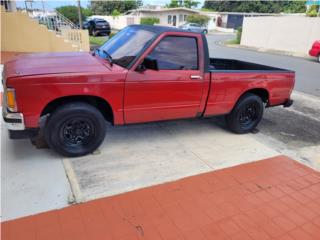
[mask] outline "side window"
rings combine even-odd
[[[157,60],[159,70],[198,70],[198,52],[197,39],[192,37],[169,36],[164,38],[160,42],[153,50],[149,55],[148,58],[152,59]]]

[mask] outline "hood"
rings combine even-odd
[[[109,70],[103,63],[89,53],[79,52],[69,52],[67,53],[44,53],[30,54],[22,55],[10,61],[5,64],[5,74],[6,78],[15,77],[25,76],[29,76],[51,74],[72,73],[95,72],[99,72]]]

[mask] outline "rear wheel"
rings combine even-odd
[[[242,134],[243,133],[247,133],[255,129],[261,120],[263,115],[264,106],[262,100],[259,96],[249,93],[241,97],[240,99],[230,114],[226,116],[227,125],[233,132]]]
[[[93,28],[90,26],[88,30],[89,31],[89,35],[92,36],[93,34]]]
[[[318,56],[318,61],[320,64],[320,53]]]
[[[45,137],[48,144],[52,149],[65,156],[71,157],[82,156],[92,152],[99,147],[104,139],[106,130],[106,124],[103,116],[99,110],[89,104],[80,102],[73,103],[70,103],[62,106],[52,113],[45,127]]]

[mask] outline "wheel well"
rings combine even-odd
[[[84,102],[89,104],[97,108],[103,115],[106,121],[111,122],[109,123],[114,124],[114,118],[112,109],[110,105],[107,101],[102,98],[94,96],[78,95],[74,96],[68,96],[59,98],[52,101],[46,105],[42,112],[40,116],[43,116],[49,114],[53,112],[60,106],[67,103],[74,102]]]
[[[254,94],[258,96],[262,99],[263,102],[268,103],[269,99],[269,92],[265,89],[261,88],[257,88],[255,89],[251,89],[245,92],[240,96],[242,96],[248,93],[250,93]]]

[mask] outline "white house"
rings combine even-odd
[[[174,8],[166,8],[157,7],[153,8],[143,8],[131,10],[125,13],[126,16],[136,16],[141,18],[144,17],[152,17],[157,18],[160,20],[159,24],[161,25],[174,26],[179,26],[185,23],[186,21],[187,16],[193,14],[199,14],[200,12],[196,10],[191,9],[182,7]]]
[[[139,24],[141,18],[146,17],[153,17],[159,19],[159,25],[170,26],[179,26],[185,23],[188,15],[195,14],[200,14],[200,11],[192,9],[182,7],[174,8],[164,8],[160,6],[144,7],[145,8],[134,9],[127,12],[123,15],[115,17],[111,16],[107,16],[95,15],[89,18],[101,18],[106,20],[110,23],[112,28],[117,29],[121,29],[131,24]]]

